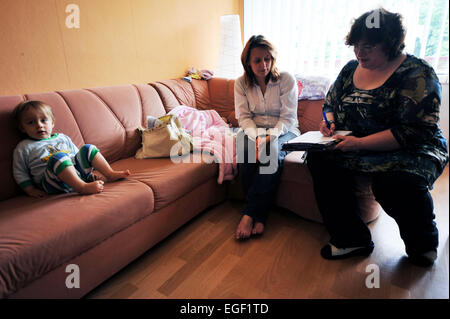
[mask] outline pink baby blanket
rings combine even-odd
[[[236,177],[238,172],[237,167],[236,158],[235,135],[227,124],[215,110],[200,110],[184,105],[180,105],[171,110],[168,114],[173,114],[177,116],[183,128],[193,136],[193,145],[194,151],[206,152],[215,156],[215,160],[219,163],[219,173],[217,182],[221,185],[223,181],[232,180]]]

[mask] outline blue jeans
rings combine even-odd
[[[281,151],[281,144],[297,136],[294,133],[290,132],[280,136],[278,139],[270,141],[263,152],[259,157],[259,161],[255,161],[255,153],[256,145],[243,131],[239,131],[237,139],[237,156],[245,197],[245,205],[242,213],[251,217],[255,221],[265,223],[269,209],[275,197],[279,179],[281,175],[284,159],[290,151]]]

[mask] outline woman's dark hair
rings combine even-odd
[[[355,20],[354,21],[349,32],[346,37],[346,45],[353,46],[358,44],[362,40],[363,40],[372,45],[380,45],[383,52],[387,55],[389,60],[391,60],[399,56],[402,52],[405,46],[404,41],[406,32],[402,23],[402,16],[396,13],[392,13],[382,8],[380,8],[365,13]]]
[[[276,66],[276,61],[277,53],[275,48],[264,36],[260,35],[253,35],[247,42],[245,46],[241,55],[241,62],[243,66],[245,73],[245,79],[247,86],[251,86],[256,85],[256,79],[250,65],[250,60],[251,50],[254,48],[262,48],[268,50],[271,56],[272,60],[271,70],[270,71],[266,78],[267,82],[270,78],[273,81],[277,81],[280,76],[279,72]]]

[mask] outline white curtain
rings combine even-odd
[[[387,10],[402,14],[404,24],[407,30],[406,43],[406,52],[425,58],[435,69],[439,73],[443,74],[448,79],[448,0],[308,0],[244,0],[244,42],[248,40],[251,35],[262,34],[266,37],[276,46],[278,53],[278,65],[281,70],[286,70],[295,74],[310,75],[320,75],[334,78],[348,61],[354,58],[353,50],[345,45],[345,38],[350,29],[353,20],[365,12],[381,6]],[[434,51],[430,50],[431,32],[434,32]],[[446,56],[442,56],[441,51],[447,51]]]

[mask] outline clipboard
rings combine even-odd
[[[309,131],[289,141],[282,144],[282,151],[325,151],[340,142],[337,140],[332,137],[324,137],[320,131]],[[343,136],[351,135],[352,131],[337,130],[334,135],[345,135]]]

